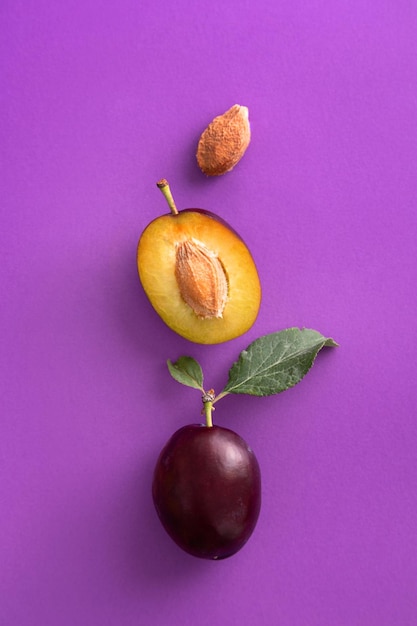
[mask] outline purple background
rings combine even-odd
[[[416,383],[417,5],[410,0],[300,0],[211,2],[2,0],[0,8],[1,48],[1,223],[0,622],[1,626],[152,625],[409,626],[417,624],[417,388]],[[178,550],[159,525],[150,496],[152,470],[159,450],[177,427],[200,420],[199,392],[178,385],[167,373],[165,361],[187,353],[201,361],[208,385],[220,390],[238,353],[259,335],[295,325],[311,327],[337,339],[341,348],[322,352],[309,376],[293,390],[269,399],[227,397],[218,405],[214,421],[237,431],[255,448],[263,473],[263,507],[256,531],[241,553],[223,562],[200,561]],[[197,346],[175,335],[157,318],[140,287],[135,264],[136,241],[147,223],[167,209],[154,182],[168,177],[179,207],[200,206],[218,213],[242,235],[256,259],[263,286],[263,302],[258,320],[247,335],[218,346]],[[209,180],[198,170],[194,156],[198,137],[209,121],[235,103],[249,106],[253,141],[239,166],[224,177]]]

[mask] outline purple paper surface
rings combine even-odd
[[[0,626],[259,625],[298,626],[414,626],[417,622],[417,393],[416,379],[417,239],[417,5],[405,0],[210,2],[178,2],[4,0],[0,8],[1,247],[0,284]],[[296,388],[269,399],[229,395],[217,405],[215,423],[236,430],[255,449],[263,475],[263,506],[255,533],[240,553],[222,562],[201,561],[184,553],[169,539],[156,517],[150,491],[153,468],[160,449],[178,427],[201,420],[199,392],[178,385],[168,374],[165,361],[187,354],[201,361],[208,385],[220,390],[237,355],[256,337],[291,326],[314,328],[338,341],[341,347],[321,352],[312,371]],[[256,261],[264,290],[259,318],[247,335],[218,346],[198,346],[174,334],[155,314],[140,286],[135,261],[137,239],[147,223],[167,210],[155,182],[166,176],[180,207],[202,207],[219,214],[244,238]],[[236,103],[249,107],[253,140],[241,162],[226,176],[209,180],[198,169],[195,158],[197,139],[210,120]]]

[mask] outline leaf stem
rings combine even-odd
[[[176,206],[167,179],[162,179],[156,183],[158,188],[161,190],[166,200],[171,211],[172,215],[177,215],[179,212]]]
[[[228,391],[221,391],[215,398],[214,397],[213,404],[215,403],[224,397],[230,394],[229,393]]]

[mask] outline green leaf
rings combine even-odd
[[[327,338],[316,331],[307,329],[291,328],[264,336],[254,341],[241,354],[230,370],[228,383],[220,395],[229,393],[262,396],[277,394],[294,386],[305,376],[313,364],[318,353],[324,346],[333,347],[338,345],[333,339]]]
[[[191,357],[182,356],[173,364],[169,359],[167,362],[168,368],[173,378],[184,385],[203,391],[203,373],[201,367],[197,361]]]

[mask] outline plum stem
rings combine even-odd
[[[206,422],[206,426],[208,427],[212,427],[213,425],[212,417],[213,403],[209,401],[204,403],[204,410]]]
[[[176,215],[179,213],[174,200],[171,192],[170,187],[166,179],[162,179],[156,183],[158,188],[161,190],[166,200],[171,211],[172,215]]]
[[[212,389],[204,393],[202,399],[204,407],[204,413],[206,421],[206,427],[213,427],[212,414],[213,409],[214,411],[213,402],[215,397],[214,390]]]

